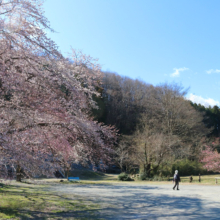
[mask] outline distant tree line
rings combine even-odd
[[[204,116],[203,121],[206,126],[212,129],[211,130],[210,136],[218,138],[220,134],[220,108],[217,106],[210,107],[212,106],[206,107],[200,104],[192,103],[191,101],[191,105],[198,111],[202,113],[203,113]]]

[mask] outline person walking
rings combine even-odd
[[[174,191],[175,189],[176,186],[178,191],[179,189],[179,187],[180,177],[178,173],[178,170],[176,170],[174,176],[173,181],[175,184],[173,188]]]

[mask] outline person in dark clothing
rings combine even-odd
[[[175,184],[173,188],[174,191],[175,189],[176,186],[178,191],[179,189],[179,187],[180,177],[178,173],[178,170],[176,170],[174,176],[173,181]]]

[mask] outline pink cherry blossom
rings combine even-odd
[[[114,127],[109,127],[94,121],[91,116],[91,109],[97,107],[93,99],[94,95],[98,96],[96,88],[100,81],[101,73],[100,67],[95,60],[79,51],[73,50],[69,58],[64,58],[62,54],[58,51],[56,44],[46,36],[46,30],[51,30],[49,23],[43,14],[42,5],[42,1],[38,0],[1,0],[0,3],[0,150],[1,154],[0,167],[0,174],[3,178],[7,176],[9,167],[14,170],[21,167],[28,176],[38,176],[42,174],[50,176],[58,169],[62,170],[69,169],[72,163],[92,164],[107,163],[110,161],[110,155],[116,140],[116,131]]]

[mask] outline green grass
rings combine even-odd
[[[216,174],[214,175],[201,175],[201,182],[199,182],[199,176],[193,176],[192,175],[193,179],[192,183],[189,184],[202,184],[215,185],[215,177],[220,177],[220,174]],[[186,177],[181,177],[181,182],[184,183],[189,183],[189,180],[190,176],[184,176]],[[220,178],[218,181],[218,185],[220,185]]]
[[[87,169],[76,169],[72,171],[71,171],[69,175],[69,176],[76,177],[80,177],[81,180],[102,180],[106,181],[111,180],[109,181],[113,180],[117,180],[117,175],[112,174],[108,174],[100,172],[95,172],[91,170]]]
[[[213,175],[201,175],[201,182],[199,182],[199,176],[191,176],[193,177],[193,181],[190,183],[190,176],[181,176],[181,184],[193,184],[208,185],[216,185],[215,181],[215,177],[219,177],[220,179],[220,174],[217,174]],[[169,181],[163,180],[165,181],[151,181],[153,180],[149,181],[147,180],[141,181],[139,180],[134,182],[150,184],[166,184],[172,182],[172,178],[171,177]],[[217,185],[220,185],[220,180],[219,178]]]
[[[16,184],[10,185],[0,184],[0,219],[36,219],[63,219],[65,216],[67,220],[69,216],[73,216],[77,213],[76,217],[84,214],[82,213],[86,211],[92,216],[97,209],[99,209],[98,205],[86,200],[86,199],[78,196],[70,195],[58,195],[52,192],[47,192],[43,191],[43,186],[35,185],[30,186],[26,184]]]
[[[63,184],[109,184],[119,183],[134,184],[166,184],[171,182],[172,181],[172,177],[168,182],[167,178],[162,178],[156,182],[152,177],[151,180],[146,180],[142,181],[137,179],[134,180],[136,181],[119,181],[117,178],[118,175],[110,174],[105,174],[101,177],[103,178],[96,178],[92,177],[91,179],[91,176],[86,179],[86,177],[82,178],[80,176],[80,181],[78,182],[64,180]],[[193,182],[191,183],[189,182],[189,178],[190,176],[181,176],[181,183],[187,184],[202,184],[215,185],[215,177],[220,177],[220,174],[217,174],[213,175],[201,175],[201,182],[199,182],[199,176],[192,176],[193,178]],[[57,183],[61,181],[58,179],[52,179],[46,181],[55,182]],[[218,184],[220,185],[220,180],[218,180]]]
[[[128,181],[120,181],[117,179],[118,175],[114,174],[109,174],[97,172],[94,172],[90,170],[75,170],[69,175],[72,176],[76,176],[80,177],[80,181],[76,182],[72,181],[70,182],[65,179],[64,180],[63,184],[107,184],[123,182],[124,183],[128,183]],[[216,174],[214,175],[201,175],[201,182],[199,182],[199,176],[193,176],[193,182],[189,184],[204,184],[215,185],[215,177],[220,177],[220,174]],[[156,178],[151,178],[151,180],[141,181],[136,178],[135,181],[131,181],[131,183],[163,183],[168,183],[172,181],[172,177],[171,177],[169,182],[166,178],[159,178],[161,179],[157,181],[153,180]],[[191,176],[181,176],[181,183],[189,183],[189,177]],[[56,182],[56,183],[60,182],[60,179],[52,179],[46,181]],[[220,185],[220,180],[218,180],[218,184]]]

